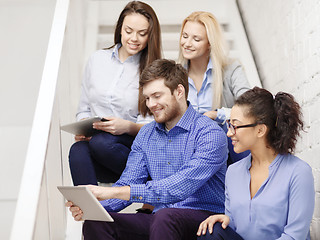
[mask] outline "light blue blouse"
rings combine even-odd
[[[188,76],[189,88],[188,99],[192,105],[195,110],[201,114],[203,114],[208,111],[212,110],[213,89],[212,91],[212,63],[211,59],[210,59],[206,70],[200,91],[198,92],[195,85],[193,80],[189,77]]]
[[[121,45],[119,44],[112,49],[104,50],[99,50],[92,54],[87,64],[84,75],[82,85],[82,90],[77,115],[77,120],[93,116],[108,117],[112,116],[138,123],[145,123],[150,122],[153,118],[143,118],[138,111],[139,76],[139,69],[140,53],[129,57],[122,63],[119,58],[118,50]]]
[[[234,61],[224,68],[223,78],[224,86],[223,84],[222,104],[222,108],[217,109],[217,117],[215,120],[219,123],[223,123],[229,117],[230,113],[230,109],[233,105],[235,99],[250,88],[250,86],[247,80],[246,76],[242,67],[238,61]],[[199,92],[197,90],[193,81],[190,77],[188,78],[189,86],[188,99],[192,105],[195,110],[201,114],[212,110],[213,90],[212,88],[213,84],[213,77],[212,79],[213,71],[212,60],[210,59],[208,63],[207,68],[203,80],[202,85]]]
[[[314,189],[314,182],[311,168],[307,163],[292,155],[278,155],[269,167],[269,175],[258,191],[255,196],[251,199],[250,194],[250,181],[251,153],[249,156],[240,161],[229,166],[226,176],[226,201],[225,203],[226,213],[230,218],[230,226],[246,240],[273,240],[277,239],[285,240],[300,239],[298,240],[310,239],[309,229],[314,209],[315,194]]]

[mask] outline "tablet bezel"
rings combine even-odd
[[[101,121],[103,119],[100,117],[97,116],[93,117],[76,122],[64,125],[60,127],[60,129],[73,134],[76,135],[82,135],[88,137],[92,136],[97,133],[101,131],[94,129],[93,130],[92,124],[95,122]]]

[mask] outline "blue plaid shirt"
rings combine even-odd
[[[189,107],[178,123],[169,131],[165,131],[164,124],[160,124],[154,121],[144,126],[139,132],[132,146],[132,150],[128,158],[127,165],[119,180],[113,186],[124,186],[129,185],[131,190],[130,200],[126,201],[117,199],[112,199],[100,201],[107,211],[118,211],[122,209],[133,202],[149,203],[155,207],[154,211],[164,208],[182,208],[204,210],[220,213],[224,213],[224,187],[226,167],[226,162],[228,155],[226,135],[219,125],[207,117],[199,114],[193,109],[190,103]],[[153,180],[147,181],[149,174]]]

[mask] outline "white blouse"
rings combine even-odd
[[[139,67],[140,53],[129,57],[123,62],[120,61],[118,51],[121,45],[119,44],[112,49],[104,50],[99,50],[92,54],[87,64],[84,75],[82,85],[82,91],[79,104],[78,111],[76,116],[78,121],[84,118],[96,116],[103,117],[117,117],[137,123],[147,123],[151,121],[152,117],[144,118],[139,114],[138,109],[139,79]]]

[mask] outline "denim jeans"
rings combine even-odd
[[[93,136],[90,141],[81,141],[74,143],[70,149],[69,156],[69,164],[74,185],[81,185],[90,184],[97,185],[97,182],[111,183],[118,180],[126,165],[127,159],[130,152],[134,137],[126,134],[120,135],[113,135],[104,131]]]

